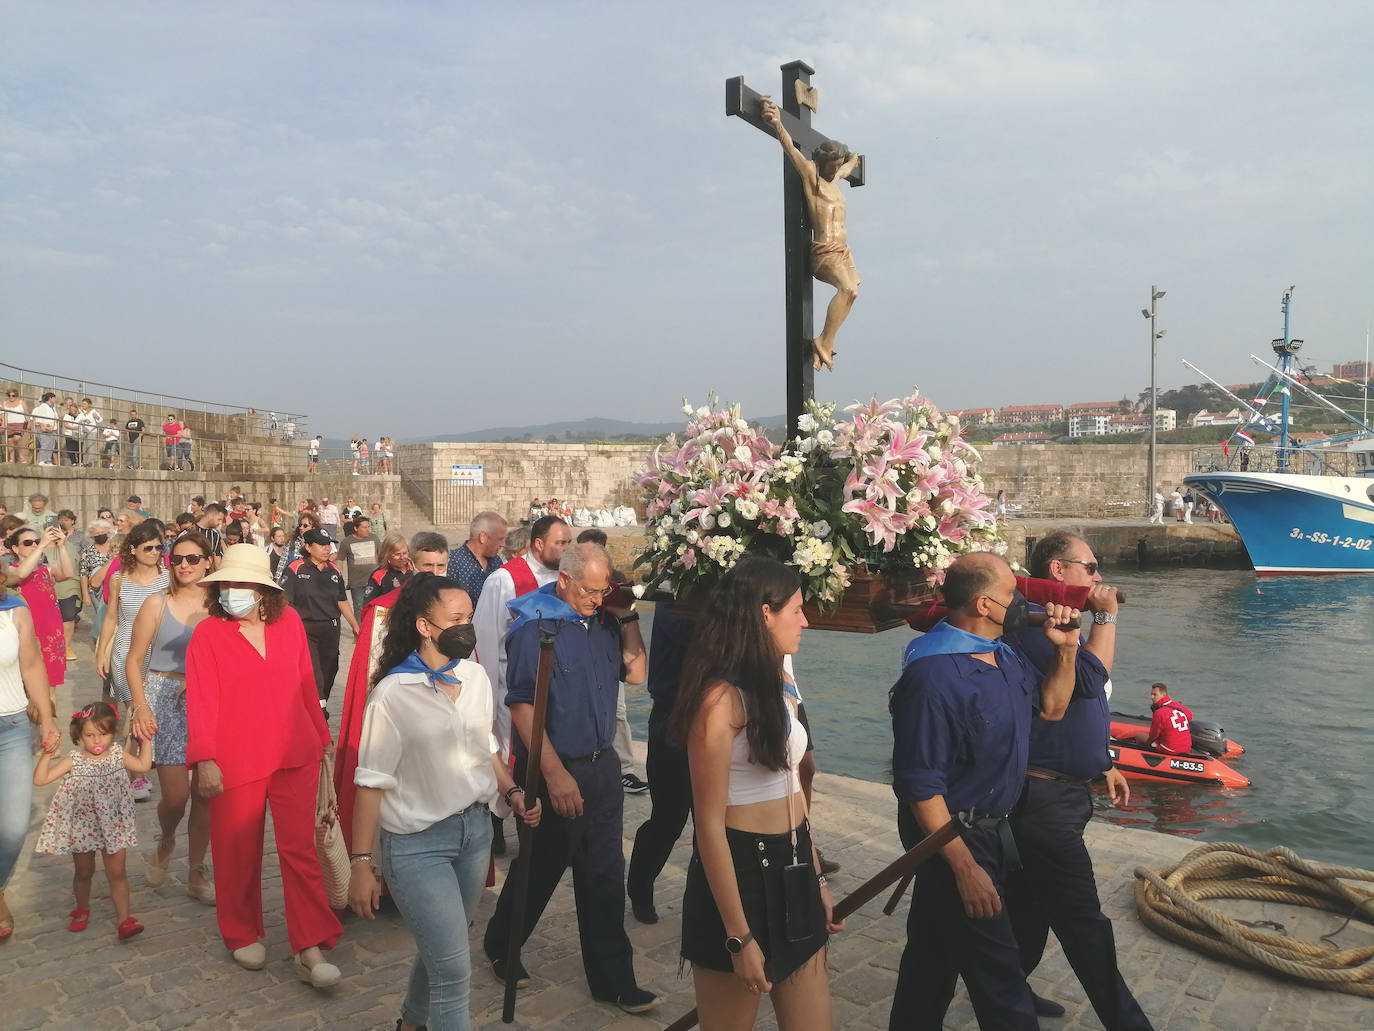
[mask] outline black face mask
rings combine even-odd
[[[100,534],[92,536],[92,541],[97,545],[104,545],[109,539],[107,534]]]
[[[476,634],[474,625],[469,624],[458,624],[445,628],[435,640],[435,645],[444,656],[450,659],[468,659],[474,651],[476,644]]]
[[[1018,590],[1014,592],[1012,601],[1005,608],[1002,624],[1002,630],[1003,634],[1015,633],[1025,628],[1028,622],[1029,612],[1029,606],[1027,600],[1021,592]]]

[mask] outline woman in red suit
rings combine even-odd
[[[319,988],[335,984],[342,977],[337,967],[325,961],[320,949],[332,948],[343,929],[328,904],[314,842],[315,805],[322,753],[333,745],[320,706],[303,626],[272,577],[266,553],[250,543],[227,547],[220,569],[204,578],[210,593],[209,615],[195,629],[187,653],[188,765],[194,765],[199,793],[209,801],[218,924],[235,961],[247,969],[262,969],[266,959],[261,893],[261,877],[266,805],[271,806],[285,902],[287,928],[298,978]]]

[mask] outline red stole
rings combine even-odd
[[[513,582],[516,598],[535,590],[539,586],[534,574],[526,558],[522,556],[512,559],[502,567],[510,573]]]

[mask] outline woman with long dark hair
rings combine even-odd
[[[403,588],[391,610],[381,656],[365,714],[354,781],[358,788],[353,811],[350,904],[357,915],[372,920],[379,901],[379,886],[370,849],[380,827],[380,865],[393,899],[416,939],[418,951],[397,1027],[409,1031],[424,1025],[434,1031],[466,1031],[470,1026],[468,1007],[471,971],[468,931],[487,872],[492,832],[490,805],[500,795],[531,827],[539,824],[539,800],[527,802],[501,757],[492,728],[492,691],[483,667],[470,658],[476,642],[471,599],[461,585],[444,577],[420,573]]]
[[[74,569],[66,568],[70,559],[64,548],[59,548],[58,557],[61,565],[55,573],[50,571],[43,554],[43,548],[62,544],[63,535],[57,526],[48,526],[40,530],[29,526],[18,516],[7,515],[0,522],[0,536],[9,552],[0,560],[4,573],[5,586],[16,589],[28,606],[39,642],[55,710],[55,691],[65,680],[67,667],[65,634],[55,591],[55,577],[74,574]]]
[[[834,902],[819,868],[798,771],[807,743],[783,669],[783,657],[797,652],[805,619],[799,580],[794,571],[773,559],[746,556],[724,577],[704,609],[685,664],[670,727],[670,737],[686,745],[691,776],[695,833],[683,904],[682,955],[692,966],[702,1031],[753,1026],[761,993],[770,993],[780,1031],[831,1028],[829,979],[824,960],[827,935],[844,929],[833,917]]]

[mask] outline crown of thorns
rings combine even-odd
[[[846,161],[851,155],[849,148],[839,141],[829,140],[814,149],[811,158],[818,163],[831,160]]]

